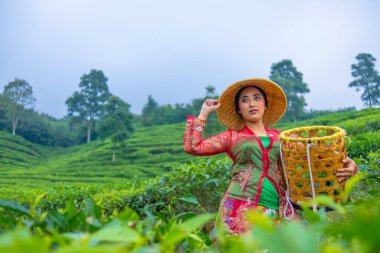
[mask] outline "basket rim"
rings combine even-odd
[[[308,141],[315,142],[322,141],[340,138],[346,136],[346,131],[343,129],[339,127],[333,126],[309,126],[305,127],[293,128],[288,130],[282,131],[279,137],[280,140],[284,140],[290,142],[310,142]],[[285,136],[288,134],[298,131],[307,131],[309,130],[333,130],[337,131],[333,134],[328,136],[320,137],[314,137],[310,138],[306,137],[296,138]]]

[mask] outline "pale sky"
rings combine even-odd
[[[229,85],[238,80],[254,77],[268,78],[271,65],[283,59],[291,59],[299,71],[303,73],[305,82],[309,85],[310,93],[305,96],[310,109],[335,109],[353,106],[362,108],[360,96],[354,89],[348,88],[348,83],[352,81],[350,65],[356,62],[355,55],[367,51],[380,61],[380,1],[372,0],[279,1],[237,1],[208,0],[178,1],[140,0],[136,1],[96,0],[0,0],[0,90],[16,78],[24,79],[31,84],[37,101],[36,110],[60,118],[68,112],[64,101],[78,90],[79,78],[92,69],[101,69],[109,79],[108,84],[111,92],[132,105],[131,111],[139,115],[150,93],[160,104],[188,103],[194,98],[203,96],[207,85],[214,85],[218,95]],[[380,65],[378,61],[376,67],[380,72]]]

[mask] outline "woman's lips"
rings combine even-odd
[[[249,113],[257,113],[259,111],[256,109],[251,109],[253,110],[249,110]]]

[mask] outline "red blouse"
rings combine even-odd
[[[225,152],[234,162],[231,182],[227,189],[225,194],[232,198],[246,201],[257,205],[259,201],[264,179],[265,177],[271,182],[278,193],[280,198],[280,212],[284,203],[285,205],[285,196],[284,191],[285,187],[280,169],[279,151],[279,143],[278,136],[280,131],[273,129],[266,129],[271,142],[265,150],[259,137],[246,126],[239,130],[235,131],[230,129],[222,133],[206,138],[202,138],[203,131],[206,122],[193,116],[188,116],[187,119],[184,137],[184,149],[187,153],[201,156],[205,156],[217,154]]]

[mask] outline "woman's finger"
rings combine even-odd
[[[353,168],[347,168],[343,169],[337,169],[336,172],[339,173],[350,173],[350,175],[354,175],[355,173],[355,169]]]
[[[348,172],[352,171],[346,168],[341,168],[343,169],[339,169],[335,170],[339,173],[340,172]]]
[[[346,180],[350,177],[340,177],[338,180],[338,182],[341,182]]]
[[[217,100],[213,99],[207,99],[206,98],[205,103],[207,106],[212,106],[217,104],[218,103]]]
[[[351,158],[347,157],[346,157],[341,161],[344,163],[349,163],[354,162]]]
[[[352,176],[352,172],[343,172],[345,173],[341,172],[343,173],[337,173],[336,176],[339,177],[348,177]]]

